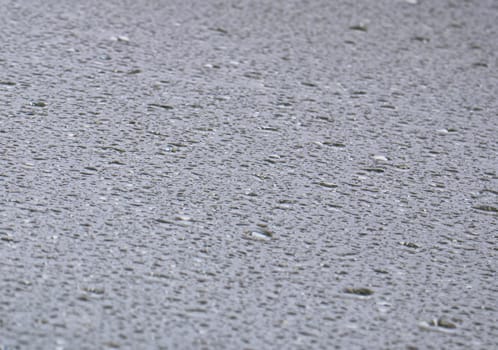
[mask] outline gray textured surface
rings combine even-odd
[[[0,1],[0,348],[9,349],[222,349],[313,349],[492,349],[498,340],[497,292],[498,125],[497,1],[491,1],[313,1]],[[374,292],[368,297],[345,292],[364,287]],[[254,232],[259,224],[267,225],[271,238]]]

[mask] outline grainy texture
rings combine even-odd
[[[287,0],[275,1],[10,1],[0,1],[0,349],[493,349],[498,339],[497,225],[498,199],[498,5],[497,1],[412,1],[394,0],[366,1]]]

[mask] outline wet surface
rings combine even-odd
[[[183,349],[194,348],[387,349],[492,349],[498,340],[497,280],[498,144],[497,3],[493,1],[260,1],[137,1],[38,1],[20,2],[0,0],[0,26],[0,268],[0,347],[11,349]]]

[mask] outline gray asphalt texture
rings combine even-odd
[[[497,349],[498,335],[497,239],[498,235],[498,1],[472,1],[385,0],[375,1],[247,1],[20,1],[0,0],[0,349]]]

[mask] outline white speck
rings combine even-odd
[[[184,221],[192,221],[192,218],[190,216],[184,215],[177,215],[176,218],[177,220]]]
[[[249,231],[245,234],[249,235],[247,236],[255,240],[258,240],[267,241],[271,239],[271,236],[264,232],[255,230],[253,231]]]
[[[375,155],[372,157],[375,161],[384,162],[388,162],[388,158],[382,155]]]
[[[116,41],[129,42],[130,39],[127,36],[121,35],[117,36],[111,36],[110,39],[112,41]]]

